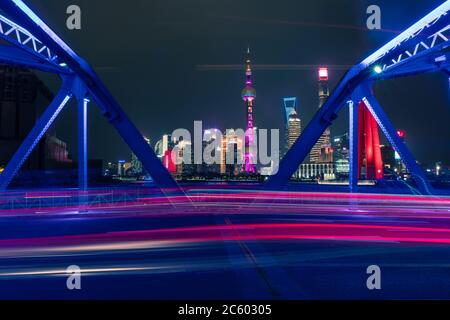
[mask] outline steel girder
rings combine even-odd
[[[39,58],[27,51],[21,49],[14,46],[6,45],[0,45],[0,62],[20,66],[25,68],[36,69],[44,72],[58,74],[71,74],[70,70],[59,67],[49,63],[43,63],[42,59]]]
[[[58,57],[44,44],[31,33],[27,30],[5,17],[0,15],[0,37],[11,44],[19,46],[23,49],[31,53],[37,58],[47,62],[55,66],[58,66]]]
[[[9,26],[5,32],[0,33],[0,37],[32,55],[43,63],[60,70],[59,74],[64,75],[68,73],[75,74],[76,82],[83,85],[82,86],[91,99],[101,109],[102,113],[115,128],[134,153],[141,161],[157,185],[165,192],[184,193],[157,157],[153,150],[146,142],[143,137],[126,115],[98,76],[85,60],[79,56],[61,39],[21,0],[2,0],[0,7],[10,17],[14,18],[15,22],[1,16],[2,26]],[[85,102],[86,96],[82,97],[75,94],[79,102],[80,127],[84,121],[85,113]],[[4,180],[0,185],[7,186],[11,180],[9,176],[7,177],[2,174],[0,180]],[[83,129],[78,138],[86,142],[87,132]],[[82,152],[82,163],[85,163],[85,146],[78,149]],[[86,175],[86,168],[78,170],[81,176]],[[29,67],[34,66],[29,58]],[[16,173],[18,169],[9,171]],[[20,151],[20,155],[27,154]]]
[[[292,147],[281,161],[278,172],[267,180],[265,187],[269,189],[281,189],[290,179],[323,133],[337,117],[342,107],[351,100],[353,104],[350,111],[350,133],[351,139],[356,139],[355,130],[355,118],[358,114],[356,110],[359,101],[354,100],[361,88],[365,90],[375,81],[414,74],[438,71],[448,72],[448,53],[450,25],[450,1],[446,1],[441,5],[405,31],[348,71],[324,105],[316,114]],[[422,192],[429,193],[431,188],[422,171],[404,144],[397,141],[390,133],[392,127],[386,115],[378,118],[384,126],[383,131],[391,136],[393,146],[401,149],[404,157],[402,160],[409,163],[408,165]],[[350,190],[357,190],[357,178],[350,172]],[[354,160],[356,155],[357,141],[353,140],[351,144],[351,152],[350,159]],[[377,111],[382,112],[374,97],[370,94],[371,103],[376,106]],[[384,71],[378,75],[371,69],[377,65]],[[355,161],[349,167],[356,166]]]

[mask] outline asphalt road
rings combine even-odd
[[[450,298],[450,197],[432,197],[372,195],[353,195],[334,193],[264,192],[197,189],[189,192],[190,201],[152,197],[138,198],[133,202],[75,207],[60,207],[7,210],[0,211],[0,299],[282,299],[383,299]],[[68,290],[66,284],[68,276],[66,269],[73,264],[81,268],[81,290]],[[381,290],[368,290],[366,283],[368,276],[366,268],[377,264],[381,270]]]

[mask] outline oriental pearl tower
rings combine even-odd
[[[251,147],[254,141],[254,126],[253,109],[254,105],[253,103],[256,96],[256,90],[252,86],[252,74],[250,54],[250,50],[249,46],[247,50],[246,63],[246,85],[242,92],[242,97],[245,102],[247,111],[247,120],[245,142],[245,162],[244,173],[256,173],[256,155],[253,154],[254,150],[253,151]]]

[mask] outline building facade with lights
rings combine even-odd
[[[349,172],[349,164],[350,144],[349,133],[342,134],[344,135],[335,136],[332,143],[333,153],[333,161],[335,164],[336,176],[339,178],[348,178]]]
[[[332,155],[328,153],[333,150],[329,148],[331,147],[330,138],[331,132],[328,127],[321,136],[315,146],[311,149],[310,156],[310,163],[328,163],[333,161]],[[319,77],[319,109],[324,105],[330,94],[329,89],[329,77],[328,68],[324,67],[320,67],[318,71]],[[326,149],[323,152],[322,149]],[[326,155],[325,159],[323,155]]]
[[[289,150],[292,145],[289,140],[289,117],[294,110],[297,114],[298,117],[297,104],[297,98],[295,97],[286,97],[288,98],[283,98],[283,105],[284,123],[285,127],[284,130],[284,140],[283,149],[281,154],[283,155]]]
[[[297,114],[297,113],[294,109],[289,116],[287,126],[287,146],[289,150],[299,137],[301,133],[301,121]]]
[[[239,175],[242,162],[243,155],[242,153],[244,141],[240,135],[236,133],[236,131],[230,129],[227,130],[222,139],[222,145],[220,150],[221,154],[221,158],[220,173],[223,175],[229,176],[231,177]]]

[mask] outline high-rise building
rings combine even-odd
[[[170,173],[176,175],[177,171],[176,159],[172,159],[172,151],[175,146],[175,142],[170,134],[164,134],[160,140],[155,144],[155,151],[158,157],[162,162],[164,166]],[[180,155],[175,155],[177,158]]]
[[[295,97],[286,97],[288,98],[283,98],[283,109],[285,117],[285,125],[287,125],[287,123],[292,112],[295,111],[297,112],[297,98]]]
[[[331,145],[330,138],[331,132],[329,128],[327,128],[311,151],[310,154],[310,163],[317,163],[332,162],[332,155],[331,157],[327,154]],[[319,109],[324,105],[330,94],[328,81],[329,79],[328,68],[324,67],[319,67]],[[327,155],[324,159],[323,154]],[[325,149],[324,151],[321,149]]]
[[[124,160],[119,160],[117,164],[117,176],[120,177],[124,176],[125,174],[125,170],[124,165],[125,167],[126,161]]]
[[[350,142],[348,133],[344,133],[343,135],[335,136],[332,144],[334,152],[334,158],[335,160],[342,159],[348,159],[349,157],[350,150],[349,149]]]
[[[254,118],[253,116],[254,100],[256,97],[256,90],[252,86],[252,74],[250,54],[250,47],[247,50],[247,55],[245,64],[246,66],[246,85],[242,92],[242,97],[245,102],[247,114],[246,134],[245,143],[245,159],[244,172],[249,173],[256,173],[256,169],[255,160],[256,155],[252,154],[251,146],[254,141]]]
[[[349,148],[350,142],[348,133],[339,136],[335,136],[332,143],[333,153],[333,161],[335,165],[336,175],[343,177],[348,177],[349,171],[349,156],[350,152]]]
[[[299,137],[301,133],[301,121],[298,116],[296,111],[294,109],[289,116],[287,126],[287,150],[288,150],[292,147]],[[294,172],[294,177],[298,179],[298,172],[297,170],[295,174]]]
[[[398,152],[396,151],[394,151],[394,155],[396,162],[396,168],[398,173],[402,173],[404,174],[408,172],[406,166],[403,162]],[[398,129],[397,132],[398,136],[399,136],[403,143],[406,143],[406,133],[404,130],[400,129]]]
[[[177,169],[176,162],[172,157],[172,150],[166,150],[163,157],[163,162],[164,166],[171,174],[175,174],[177,173]]]
[[[202,143],[202,150],[204,150],[204,157],[207,153],[210,159],[204,158],[202,164],[196,166],[196,171],[198,174],[207,178],[216,176],[220,175],[221,171],[222,139],[222,134],[220,130],[216,128],[213,128],[204,130],[204,139]],[[214,149],[210,149],[212,145],[216,145]],[[207,147],[210,152],[206,153]]]
[[[170,134],[164,134],[160,140],[155,144],[155,151],[158,157],[158,158],[163,159],[165,154],[167,150],[169,150],[173,149],[174,144],[172,140],[172,138]]]
[[[382,145],[381,147],[380,145],[383,165],[385,169],[389,169],[393,171],[397,168],[395,155],[395,151],[393,147],[389,145]]]
[[[6,65],[0,65],[0,167],[6,165],[17,150],[25,138],[34,126],[37,118],[53,99],[53,95],[50,91],[37,77],[33,72],[23,68]],[[46,146],[45,136],[38,144],[22,167],[25,170],[40,170],[45,168]]]
[[[170,168],[174,163],[176,166],[176,173],[177,179],[183,179],[188,177],[192,175],[195,170],[195,166],[193,160],[192,141],[186,140],[179,140],[177,141],[173,140],[174,144],[174,148],[169,150],[171,151],[167,154],[170,154],[170,160],[167,167],[170,172]],[[176,151],[176,154],[173,153]]]
[[[143,174],[144,173],[144,169],[142,163],[134,153],[132,151],[131,158],[131,170],[130,174],[135,176],[139,176]],[[148,145],[151,146],[151,142],[149,138],[144,137],[145,140]]]
[[[222,140],[221,153],[221,159],[220,174],[230,176],[235,176],[239,174],[239,169],[241,165],[243,156],[242,152],[243,146],[244,141],[241,136],[237,134],[234,130],[226,130],[227,133],[223,136]]]
[[[332,163],[334,158],[333,156],[334,150],[331,145],[322,145],[322,147],[320,150],[320,155],[319,162],[322,163]]]
[[[111,177],[115,176],[118,172],[118,163],[112,162],[108,162],[105,169],[104,174],[104,176]]]
[[[301,133],[301,121],[298,116],[296,111],[294,109],[289,116],[288,120],[287,129],[287,143],[288,148],[289,150],[296,141],[300,135]]]
[[[46,166],[53,167],[67,167],[72,165],[74,161],[70,158],[66,143],[53,134],[47,134],[45,139],[46,145],[46,157],[45,155],[46,162]]]
[[[287,98],[283,98],[283,105],[284,121],[285,119],[284,126],[285,126],[284,131],[284,137],[285,135],[283,147],[282,154],[284,154],[289,150],[292,145],[293,144],[289,144],[289,138],[288,125],[289,117],[293,111],[297,112],[297,98],[295,97],[289,97]]]

